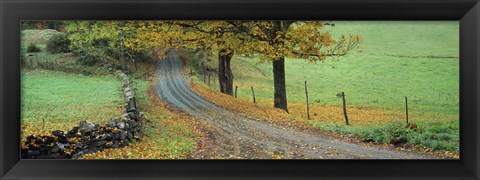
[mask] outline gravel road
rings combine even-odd
[[[434,158],[430,156],[409,151],[401,151],[362,144],[351,143],[332,138],[328,138],[318,135],[275,127],[268,123],[244,117],[222,108],[206,100],[196,93],[191,91],[185,78],[182,73],[182,65],[178,55],[174,51],[170,51],[165,59],[160,60],[158,64],[158,81],[156,89],[158,96],[170,106],[175,109],[183,111],[199,119],[208,126],[204,132],[208,138],[208,142],[203,142],[204,150],[198,150],[193,154],[191,158],[208,159],[270,159],[274,158],[291,159],[417,159]]]

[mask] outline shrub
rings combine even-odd
[[[92,54],[81,52],[83,53],[77,53],[78,56],[79,54],[79,58],[77,62],[78,64],[86,66],[95,66],[101,64],[105,61],[100,57]]]
[[[53,53],[65,53],[70,51],[69,47],[70,45],[70,41],[65,34],[61,33],[63,34],[55,34],[47,43],[47,44],[46,48],[48,52]]]
[[[30,44],[27,48],[27,52],[30,53],[34,53],[42,51],[41,50],[39,47],[34,44]]]

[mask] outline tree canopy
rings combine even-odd
[[[326,29],[323,21],[75,21],[67,24],[66,30],[70,33],[69,37],[72,42],[73,49],[103,57],[110,54],[117,54],[124,66],[124,55],[130,51],[138,52],[155,49],[183,49],[209,51],[218,52],[218,75],[221,92],[232,95],[233,83],[233,74],[230,67],[230,61],[234,53],[241,53],[256,54],[264,62],[272,62],[273,66],[275,91],[274,95],[275,107],[281,108],[288,111],[286,95],[284,65],[285,58],[304,59],[312,62],[321,61],[329,57],[336,57],[345,55],[359,44],[361,38],[357,35],[342,35],[335,39],[331,33],[331,28]],[[166,57],[166,51],[159,51],[159,57]],[[99,48],[100,44],[105,49]]]

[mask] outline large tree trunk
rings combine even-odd
[[[233,55],[233,51],[226,52],[228,51],[224,49],[221,49],[218,55],[218,75],[220,90],[220,92],[233,96],[233,74],[230,65],[231,59]]]
[[[273,65],[274,85],[274,107],[282,109],[288,112],[287,103],[286,91],[285,74],[284,57],[279,58],[273,61]]]

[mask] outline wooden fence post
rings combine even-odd
[[[409,123],[408,110],[408,99],[406,95],[405,98],[405,103],[406,117],[406,123],[408,124]]]
[[[344,116],[346,121],[346,125],[349,125],[348,117],[346,107],[345,95],[343,91],[342,93],[343,106]]]
[[[237,98],[237,92],[238,86],[236,86],[235,89],[235,98]]]
[[[251,87],[251,89],[253,97],[253,102],[256,103],[255,95],[253,87]]]
[[[307,85],[307,81],[305,81],[305,88],[306,100],[307,110],[307,114],[308,120],[310,120],[309,107],[308,94]]]

